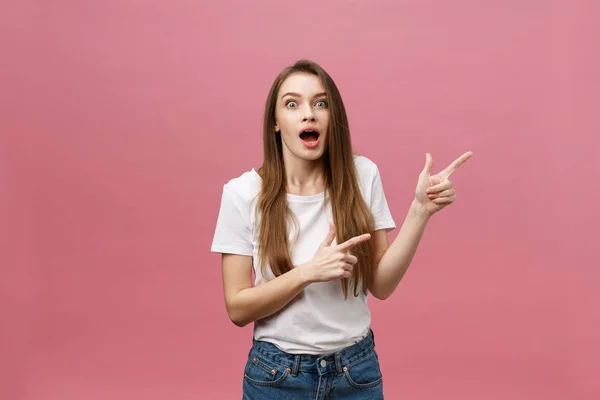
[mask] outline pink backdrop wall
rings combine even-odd
[[[228,321],[223,302],[219,256],[209,253],[223,182],[261,163],[261,112],[270,83],[283,67],[304,56],[325,66],[339,85],[349,113],[355,150],[378,163],[393,216],[402,223],[427,151],[434,155],[435,173],[468,149],[476,155],[453,176],[459,200],[432,219],[412,266],[391,300],[371,301],[387,399],[599,399],[598,360],[600,328],[598,237],[598,109],[600,88],[598,47],[600,7],[596,1],[264,1],[72,1],[5,1],[0,7],[0,399],[240,399],[243,364],[251,342],[252,327],[238,328]]]

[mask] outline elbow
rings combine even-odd
[[[388,299],[391,295],[391,293],[386,293],[382,294],[382,293],[371,292],[372,295],[379,300],[384,300]]]
[[[230,315],[229,316],[229,317],[232,323],[237,326],[241,328],[244,327],[250,323],[250,321],[247,321],[241,318]]]
[[[232,323],[237,326],[240,327],[244,327],[253,321],[249,320],[248,317],[243,315],[237,308],[228,305],[227,310],[228,316]]]
[[[239,320],[231,319],[232,323],[238,327],[242,328],[246,326],[247,324],[246,322]]]
[[[381,290],[373,286],[369,288],[369,292],[371,295],[379,300],[385,300],[389,298],[393,292],[394,291],[387,291]]]
[[[225,307],[229,318],[232,323],[238,327],[244,327],[254,321],[252,317],[252,312],[250,307],[240,297],[240,291],[234,295],[225,296]]]

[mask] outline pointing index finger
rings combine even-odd
[[[351,249],[353,247],[365,241],[370,240],[371,236],[368,232],[367,234],[363,234],[358,236],[356,236],[342,243],[337,246],[337,249],[341,251],[347,251]]]
[[[447,178],[461,166],[469,159],[472,157],[473,153],[470,151],[465,153],[457,159],[444,170],[439,174],[442,175],[446,178]]]

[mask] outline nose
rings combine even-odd
[[[314,111],[311,105],[307,104],[304,109],[303,112],[303,117],[302,121],[304,122],[311,121],[311,122],[316,120],[315,114]]]

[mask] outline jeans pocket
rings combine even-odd
[[[290,372],[290,369],[281,366],[275,363],[265,359],[255,354],[251,354],[246,365],[244,373],[244,379],[251,384],[261,386],[276,386],[283,382],[288,376]]]
[[[376,353],[373,351],[363,358],[355,362],[344,367],[344,375],[349,385],[358,389],[365,389],[374,387],[382,383],[382,375]]]

